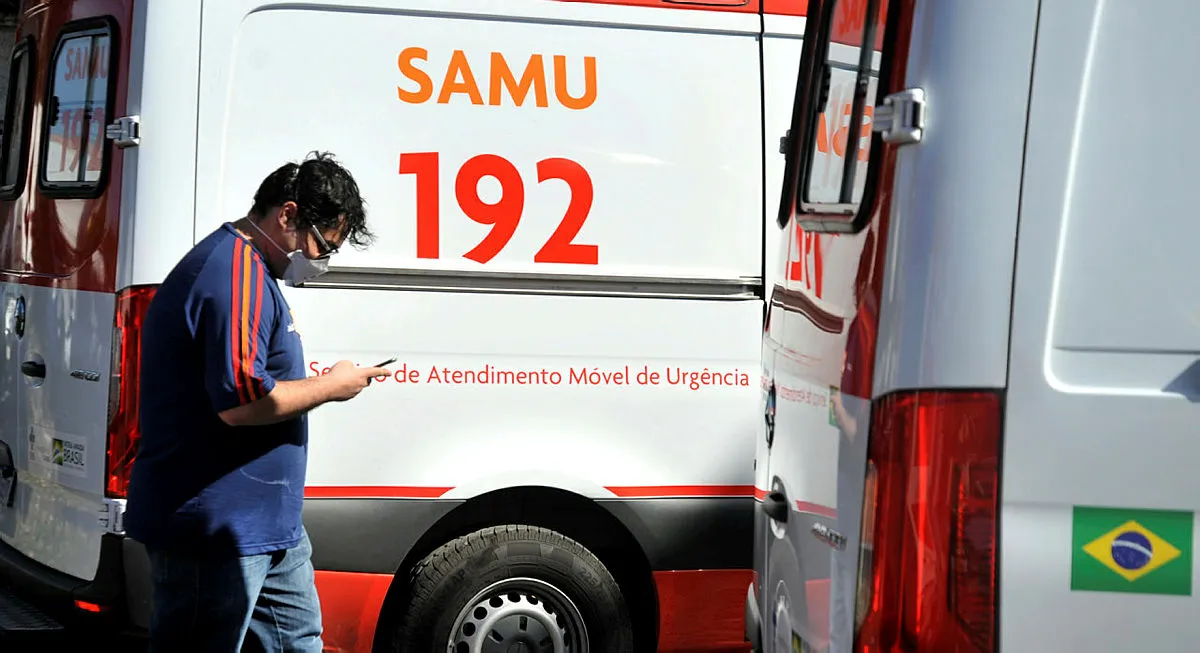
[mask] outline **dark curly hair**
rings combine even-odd
[[[312,151],[300,164],[292,162],[282,165],[265,178],[254,195],[253,214],[264,217],[270,208],[280,206],[290,200],[298,206],[297,220],[299,228],[314,226],[323,231],[338,228],[341,217],[345,219],[346,241],[357,247],[363,247],[373,242],[374,236],[367,228],[365,202],[352,175],[327,152]]]

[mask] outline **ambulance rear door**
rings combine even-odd
[[[0,361],[0,512],[11,505],[18,458],[24,454],[23,428],[25,413],[22,401],[25,393],[18,350],[25,328],[26,307],[17,273],[23,269],[20,245],[23,241],[25,227],[23,203],[14,201],[24,193],[27,162],[26,156],[36,60],[33,36],[26,35],[16,41],[9,63],[9,85],[7,90],[3,136],[0,153],[0,271],[0,307],[3,321],[0,325],[0,346],[3,354]]]
[[[873,117],[885,94],[886,47],[904,27],[894,12],[907,17],[912,5],[901,0],[830,0],[809,3],[802,60],[791,59],[792,72],[801,67],[786,145],[787,159],[781,186],[775,186],[782,269],[772,290],[763,349],[766,396],[765,436],[758,444],[756,485],[761,513],[756,520],[758,594],[763,651],[848,650],[854,634],[860,554],[871,544],[860,539],[871,392],[870,381],[886,218],[888,173],[895,156],[872,149]],[[787,45],[775,42],[768,70],[779,68]],[[787,25],[780,17],[770,17],[781,32]]]
[[[17,51],[20,58],[31,54],[36,64],[30,76],[18,64],[10,97],[16,103],[26,91],[32,110],[15,107],[6,117],[27,134],[7,141],[5,181],[18,181],[0,202],[0,215],[4,216],[2,271],[7,318],[5,331],[6,369],[0,392],[5,393],[2,437],[13,456],[17,478],[11,505],[0,505],[0,539],[36,561],[77,578],[91,580],[97,571],[102,536],[110,526],[105,493],[107,478],[106,442],[109,422],[120,201],[121,153],[105,135],[108,124],[123,114],[125,82],[121,73],[127,55],[122,45],[131,27],[132,0],[93,0],[89,2],[58,2],[33,8],[22,19],[18,32],[30,49]]]

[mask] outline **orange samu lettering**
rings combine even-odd
[[[398,98],[404,103],[421,104],[436,98],[437,104],[448,104],[457,95],[463,95],[472,105],[484,105],[485,101],[476,72],[481,64],[477,61],[474,68],[463,50],[454,50],[442,76],[440,87],[435,85],[434,77],[416,62],[429,62],[429,53],[424,47],[409,47],[401,51],[396,64],[404,77],[417,85],[416,90],[411,90],[411,85],[397,85]],[[532,92],[534,106],[545,108],[549,105],[546,63],[542,54],[532,54],[523,67],[514,68],[501,52],[491,52],[488,60],[486,76],[487,106],[501,106],[505,92],[515,106],[523,106]],[[554,96],[558,104],[572,110],[586,109],[595,103],[597,95],[596,58],[582,57],[584,81],[582,94],[575,96],[571,94],[568,76],[568,58],[564,55],[553,55],[552,62]]]

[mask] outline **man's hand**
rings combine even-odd
[[[386,368],[374,367],[359,367],[349,360],[342,360],[333,365],[329,372],[325,376],[327,381],[330,385],[330,400],[342,402],[354,398],[368,385],[373,378],[389,376],[390,372]]]
[[[270,393],[256,401],[223,411],[218,415],[224,422],[232,426],[242,426],[270,424],[293,418],[327,402],[335,401],[342,402],[354,398],[367,386],[372,378],[391,375],[388,369],[380,367],[357,367],[352,361],[342,360],[335,364],[327,374],[302,379],[278,382]]]

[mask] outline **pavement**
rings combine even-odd
[[[56,635],[46,635],[42,634],[23,637],[0,633],[0,651],[7,653],[73,653],[77,652],[96,653],[144,653],[146,649],[144,644],[132,638],[106,633],[77,631]]]
[[[62,623],[47,615],[6,588],[6,584],[0,580],[0,653],[64,653],[78,651],[89,653],[145,653],[145,643],[130,635],[120,632],[110,624],[82,621],[72,623],[73,627],[64,627]]]

